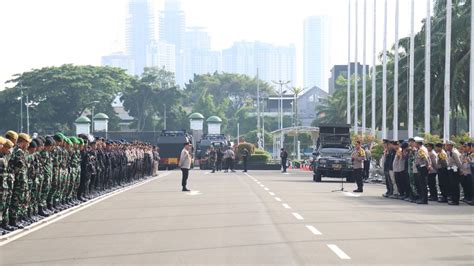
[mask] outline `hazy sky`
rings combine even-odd
[[[14,74],[36,68],[67,63],[100,65],[101,56],[117,51],[124,50],[124,31],[128,0],[0,0],[0,85],[0,89],[4,87],[3,83]],[[260,41],[283,45],[295,43],[298,54],[297,62],[298,84],[302,83],[302,59],[303,21],[305,17],[312,15],[326,15],[330,21],[330,65],[347,63],[347,0],[181,0],[183,9],[186,14],[187,26],[199,26],[206,27],[211,36],[213,49],[220,50],[230,47],[234,41]],[[410,31],[410,0],[400,0],[400,37],[407,36]],[[367,22],[367,62],[372,63],[373,7],[374,0],[367,0],[368,17]],[[377,50],[382,51],[383,20],[383,0],[377,0]],[[388,29],[388,42],[391,46],[394,41],[394,20],[395,0],[389,0]],[[426,0],[416,0],[415,12],[416,30],[420,29],[422,20],[426,13]],[[359,58],[362,63],[362,44],[363,0],[359,0],[360,21]],[[157,15],[165,0],[152,0]],[[353,9],[356,1],[351,0]]]

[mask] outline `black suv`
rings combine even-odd
[[[352,162],[351,160],[352,148],[350,136],[350,125],[320,125],[320,134],[315,152],[313,154],[313,180],[316,182],[321,182],[321,177],[346,178],[347,182],[354,182],[352,175]]]

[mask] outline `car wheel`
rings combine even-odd
[[[320,173],[314,173],[313,177],[313,181],[316,182],[321,182],[321,178],[322,178]]]

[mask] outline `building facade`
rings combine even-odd
[[[129,56],[121,52],[117,52],[119,53],[114,53],[110,55],[104,56],[102,57],[101,61],[101,65],[104,66],[108,66],[120,68],[126,70],[128,74],[133,75],[135,74],[135,69],[134,60]]]
[[[181,9],[180,0],[166,0],[164,10],[161,14],[160,19],[160,26],[159,30],[160,34],[160,41],[163,42],[174,45],[175,49],[176,71],[176,80],[178,84],[182,85],[185,81],[185,34],[186,26],[185,13]]]
[[[341,76],[345,79],[347,79],[347,65],[335,65],[331,70],[331,75],[328,82],[328,91],[331,96],[335,91],[336,91],[340,89],[345,89],[348,87],[345,85],[338,85],[337,82],[338,78]],[[357,66],[359,78],[361,78],[363,69],[363,65],[357,62]],[[352,63],[350,64],[351,72],[351,76],[354,76],[355,71],[356,63]],[[369,67],[367,64],[366,69],[367,73],[369,73]]]
[[[151,42],[147,47],[147,58],[146,67],[153,67],[164,68],[168,71],[175,73],[176,69],[175,49],[174,45],[161,42]]]
[[[129,5],[129,12],[126,25],[126,35],[127,53],[134,62],[134,74],[139,75],[141,74],[146,66],[147,54],[146,56],[147,47],[154,38],[154,21],[150,3],[146,0],[130,0]]]
[[[323,16],[312,16],[306,18],[304,21],[303,65],[303,71],[304,87],[311,88],[315,86],[324,89],[325,85],[323,81],[325,76],[327,75],[327,66],[329,63],[329,48],[327,44],[329,42],[328,19]]]
[[[292,82],[288,85],[293,86],[296,82],[296,49],[294,45],[284,46],[276,46],[269,44],[258,42],[235,42],[232,47],[224,50],[222,54],[222,67],[224,72],[243,74],[253,77],[256,76],[258,67],[260,79],[270,83],[273,81],[283,80]]]

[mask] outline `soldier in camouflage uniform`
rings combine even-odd
[[[47,217],[52,214],[48,210],[48,206],[47,202],[49,193],[51,189],[51,184],[53,177],[53,164],[51,156],[51,152],[55,144],[54,139],[50,138],[46,138],[44,142],[44,148],[39,152],[41,164],[43,168],[42,174],[41,179],[42,177],[42,183],[41,190],[39,193],[39,198],[38,203],[39,201],[38,212],[40,216]]]
[[[1,198],[2,202],[0,207],[1,217],[0,216],[2,229],[7,230],[2,233],[4,233],[15,230],[16,228],[9,225],[9,216],[11,205],[11,201],[13,193],[14,177],[9,161],[11,158],[11,149],[15,148],[12,141],[6,138],[4,143],[0,149],[0,156],[2,163],[2,168],[0,174],[1,179],[2,177],[2,189]]]
[[[10,140],[0,137],[0,224],[3,226],[0,229],[0,234],[4,234],[12,229],[8,225],[8,220],[3,220],[5,215],[7,214],[7,207],[9,203],[9,199],[11,199],[11,191],[13,180],[9,173],[8,162],[9,158],[10,150],[13,146],[13,144]],[[3,231],[3,227],[7,227],[4,229]]]
[[[412,138],[409,139],[409,144],[410,148],[408,150],[408,172],[410,188],[409,195],[410,197],[406,200],[415,203],[419,196],[418,193],[416,186],[416,177],[417,173],[416,169],[415,164],[414,164],[417,151],[416,145],[415,144],[415,140]]]
[[[23,220],[25,219],[27,213],[28,191],[28,178],[27,174],[28,166],[26,159],[26,154],[29,144],[31,140],[29,135],[22,133],[18,134],[18,140],[17,145],[14,149],[12,156],[9,162],[11,165],[13,174],[15,178],[13,186],[13,192],[12,196],[10,214],[9,225],[19,228],[23,228],[27,225],[29,225],[28,221]]]
[[[37,206],[37,193],[39,189],[39,181],[38,174],[39,176],[40,166],[38,160],[36,150],[37,152],[37,142],[31,141],[28,149],[28,153],[26,159],[28,167],[27,173],[28,179],[28,184],[27,209],[27,215],[26,219],[30,222],[34,222],[38,220],[36,218]]]

